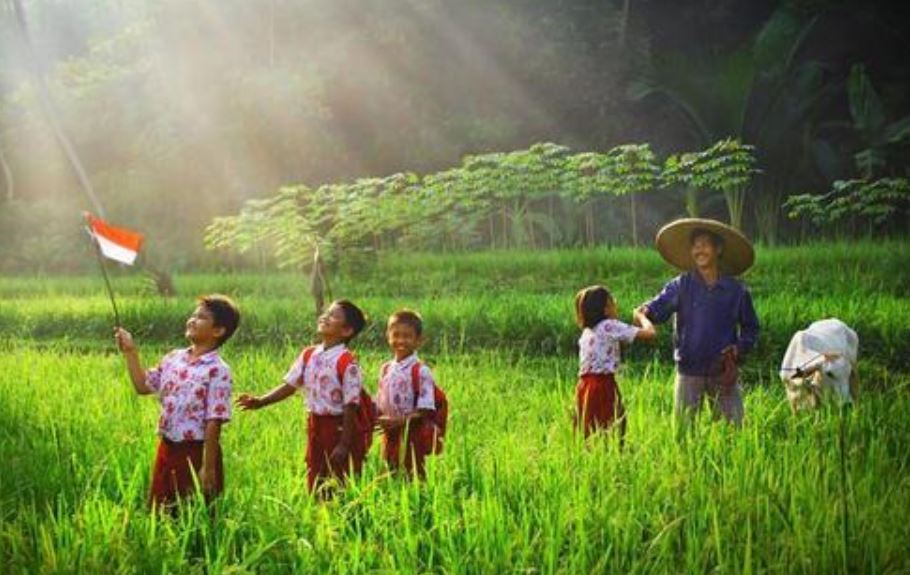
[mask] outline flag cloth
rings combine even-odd
[[[95,239],[102,255],[110,259],[129,265],[134,263],[144,239],[142,235],[133,231],[113,226],[101,219],[86,213],[86,217],[90,232]]]

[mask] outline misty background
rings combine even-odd
[[[653,0],[546,1],[516,0],[233,0],[201,1],[79,0],[19,1],[25,20],[17,19],[16,0],[1,0],[0,11],[0,272],[19,273],[93,270],[80,224],[80,211],[93,208],[57,140],[36,88],[38,77],[44,80],[61,124],[111,222],[143,231],[149,239],[146,259],[171,271],[219,266],[202,245],[203,229],[216,216],[236,213],[246,199],[270,197],[282,185],[301,183],[309,186],[406,171],[429,173],[457,165],[465,154],[527,148],[537,142],[552,141],[579,150],[604,150],[623,143],[648,143],[660,154],[701,149],[728,135],[755,146],[761,175],[747,210],[746,229],[761,240],[767,231],[757,209],[764,197],[771,204],[776,238],[806,240],[806,231],[776,208],[788,194],[825,191],[834,180],[857,176],[854,155],[872,145],[852,114],[846,86],[852,68],[861,63],[880,100],[888,123],[910,114],[908,7],[887,2],[766,1],[762,0],[665,2]],[[683,197],[671,189],[642,196],[642,226],[650,235],[666,219],[684,214]],[[881,174],[907,176],[906,147],[896,146],[880,167]],[[623,237],[610,231],[624,216],[618,211],[599,241],[619,244]],[[722,202],[706,198],[705,215],[723,214]]]

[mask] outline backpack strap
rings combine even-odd
[[[302,350],[301,357],[303,363],[298,381],[301,386],[304,384],[305,370],[310,360],[315,349],[315,346],[307,346]]]
[[[344,374],[349,366],[354,360],[353,353],[346,349],[340,356],[336,364],[339,385],[343,385],[343,380]],[[301,371],[300,379],[303,380],[305,371],[315,350],[315,346],[307,346],[302,352],[303,367]]]
[[[354,360],[354,356],[352,352],[346,349],[339,357],[336,364],[339,385],[343,385],[344,374],[349,366]]]
[[[414,399],[414,407],[416,411],[419,396],[420,388],[420,373],[422,366],[421,361],[415,361],[414,365],[412,365],[411,371],[411,375],[412,391]]]

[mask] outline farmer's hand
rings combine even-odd
[[[136,346],[130,333],[121,327],[114,327],[114,337],[121,352],[126,353],[136,352]]]
[[[259,397],[244,393],[240,395],[236,401],[236,405],[240,406],[241,410],[245,411],[248,410],[255,410],[260,408],[263,406],[263,402]]]
[[[333,468],[338,469],[343,469],[347,467],[350,450],[345,444],[339,443],[333,450],[330,456],[330,462]]]
[[[739,357],[739,352],[738,348],[735,344],[731,344],[724,348],[721,353],[724,357],[728,356],[732,357],[733,361],[738,361]]]

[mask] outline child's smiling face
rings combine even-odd
[[[317,319],[317,332],[322,336],[324,343],[336,343],[350,338],[353,333],[353,329],[347,325],[345,315],[343,310],[340,306],[333,304]]]
[[[415,328],[411,325],[401,322],[396,322],[389,325],[387,329],[387,337],[388,343],[395,356],[396,360],[401,360],[411,355],[421,345],[421,338],[417,333]]]
[[[214,316],[205,306],[200,304],[195,309],[186,322],[185,337],[192,343],[197,345],[216,346],[220,337],[224,336],[224,328],[215,325]]]

